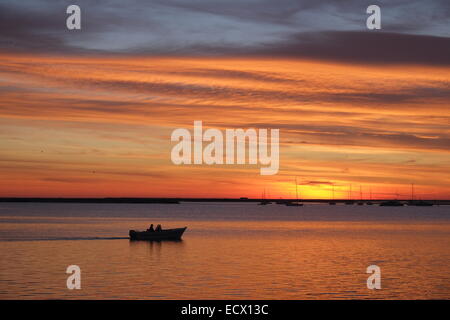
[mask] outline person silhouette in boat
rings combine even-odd
[[[153,232],[155,231],[152,223],[149,228],[150,229],[146,229],[148,230],[146,231]]]
[[[158,224],[155,230],[156,231],[162,231],[162,229],[161,224]]]

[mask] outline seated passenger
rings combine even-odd
[[[156,231],[161,231],[162,229],[160,224],[158,224],[155,230]]]
[[[155,231],[153,225],[154,224],[151,224],[149,229],[146,230],[149,231],[151,232]]]

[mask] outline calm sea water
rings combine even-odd
[[[213,203],[183,203],[179,205],[137,204],[76,204],[4,203],[0,205],[0,299],[344,299],[450,299],[450,207],[402,207],[306,205],[302,207],[289,207],[277,205],[259,206],[255,204]],[[127,238],[129,229],[146,229],[150,223],[160,223],[166,228],[189,226],[181,242],[130,242]],[[81,290],[67,290],[65,270],[69,264],[81,267]],[[368,290],[366,268],[373,263],[381,268],[382,290]]]

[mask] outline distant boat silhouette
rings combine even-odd
[[[362,200],[363,196],[362,195],[362,187],[360,184],[360,201],[356,204],[359,205],[364,205],[364,202]]]
[[[334,201],[335,197],[334,190],[334,184],[332,184],[332,198],[333,200],[329,202],[329,205],[336,205],[336,202]]]
[[[366,205],[373,205],[372,198],[372,190],[370,187],[370,201],[366,202]]]
[[[130,240],[146,240],[150,241],[173,240],[180,240],[183,234],[187,227],[183,227],[185,228],[165,229],[158,231],[140,231],[130,230],[129,232]]]
[[[433,206],[433,204],[434,203],[421,200],[415,200],[414,189],[414,183],[412,183],[411,186],[411,199],[408,203],[408,206]]]
[[[299,202],[298,193],[298,188],[297,177],[295,177],[296,193],[296,197],[297,201],[295,202],[286,202],[285,205],[288,206],[304,206],[302,205],[304,204]]]
[[[286,202],[285,205],[288,206],[303,206],[303,203],[297,202]]]
[[[433,203],[431,202],[429,202],[421,200],[413,200],[408,202],[408,206],[433,206]]]
[[[348,191],[348,200],[344,202],[346,206],[347,205],[352,205],[355,203],[353,202],[355,201],[351,200],[352,196],[352,186],[350,183]]]
[[[380,203],[379,206],[401,206],[405,205],[401,202],[397,200],[388,200],[390,201],[385,201]]]
[[[265,189],[264,187],[264,191],[262,195],[262,199],[260,203],[258,204],[261,205],[267,205],[272,203],[264,198],[266,198],[265,193]]]

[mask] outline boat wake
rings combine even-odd
[[[129,239],[129,237],[55,237],[49,238],[51,237],[47,238],[24,238],[4,239],[0,239],[0,241],[9,241],[7,242],[16,241],[66,241],[87,240],[120,240]]]

